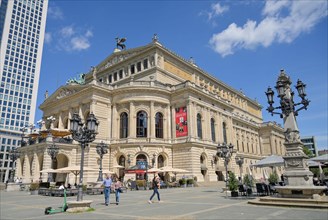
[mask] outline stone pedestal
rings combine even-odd
[[[94,201],[90,200],[84,200],[80,201],[67,201],[67,203],[68,207],[67,212],[72,212],[87,211],[90,207],[91,209],[91,203]]]
[[[278,193],[278,197],[285,198],[300,198],[313,199],[319,195],[322,195],[324,190],[327,188],[324,186],[315,186],[311,185],[313,186],[275,186],[275,188]]]
[[[313,174],[309,169],[307,164],[307,160],[308,158],[303,152],[302,146],[303,146],[302,142],[298,141],[297,142],[287,143],[285,143],[286,148],[287,152],[285,156],[284,157],[286,170],[284,174],[285,181],[287,186],[313,186]]]
[[[303,153],[302,142],[299,141],[299,139],[288,142],[289,139],[287,137],[287,143],[285,143],[286,149],[287,151],[284,157],[286,170],[283,175],[285,180],[286,186],[276,186],[275,188],[279,194],[278,196],[284,198],[304,198],[313,199],[313,195],[322,195],[326,187],[324,186],[313,186],[313,173],[309,170],[307,162],[308,157]]]

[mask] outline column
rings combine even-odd
[[[129,117],[129,137],[132,138],[136,138],[136,134],[135,117],[135,107],[133,102],[130,102]]]
[[[149,137],[152,138],[150,139],[155,138],[155,118],[154,105],[154,101],[150,101],[150,109],[149,122],[150,120],[149,127]]]
[[[192,107],[193,105],[191,100],[188,100],[187,103],[187,118],[188,134],[189,140],[195,136],[193,135],[192,131],[195,130],[194,123],[193,124],[193,119],[192,115],[193,111]]]
[[[177,106],[173,105],[171,107],[171,115],[172,119],[171,117],[172,123],[171,127],[172,133],[172,139],[175,139],[176,137],[176,129],[175,114],[175,107]]]
[[[78,113],[82,120],[83,122],[85,120],[82,109],[82,104],[80,103],[78,107],[78,112],[80,113]]]
[[[170,105],[168,104],[166,108],[165,114],[166,114],[165,118],[163,119],[167,122],[163,125],[165,125],[164,130],[164,139],[169,139],[169,141],[171,141],[172,135],[172,130],[170,129],[171,127],[172,118],[170,112]]]
[[[72,114],[71,110],[68,110],[68,127],[67,125],[68,129],[69,131],[70,129],[70,119],[72,118]]]
[[[113,140],[117,140],[118,138],[117,134],[119,129],[117,122],[117,113],[116,104],[113,104],[112,107],[112,136]]]
[[[58,127],[59,129],[63,129],[64,128],[62,118],[62,113],[60,110],[58,117]]]

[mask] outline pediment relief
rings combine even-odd
[[[65,97],[69,96],[77,92],[77,90],[75,89],[63,88],[59,90],[56,96],[56,99],[61,99]]]
[[[130,53],[122,54],[111,57],[110,59],[106,61],[104,65],[102,65],[99,69],[99,71],[101,71],[108,68],[109,67],[122,61],[130,57],[131,56],[135,55],[138,53],[136,52],[132,52]]]
[[[128,58],[141,53],[147,46],[143,46],[145,47],[134,48],[136,49],[127,50],[119,52],[117,52],[113,54],[106,60],[101,63],[99,69],[98,67],[96,68],[100,71],[104,70],[110,67],[127,59],[129,59]]]

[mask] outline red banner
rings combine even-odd
[[[179,107],[181,108],[176,108],[175,111],[176,130],[176,137],[180,137],[187,136],[188,134],[187,117],[187,107]]]

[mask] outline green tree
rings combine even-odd
[[[239,184],[237,179],[234,173],[232,172],[229,173],[229,177],[228,186],[230,191],[237,191],[238,189],[238,184]]]
[[[311,158],[312,157],[314,156],[311,150],[310,151],[307,147],[303,146],[303,151],[305,154],[306,155]]]

